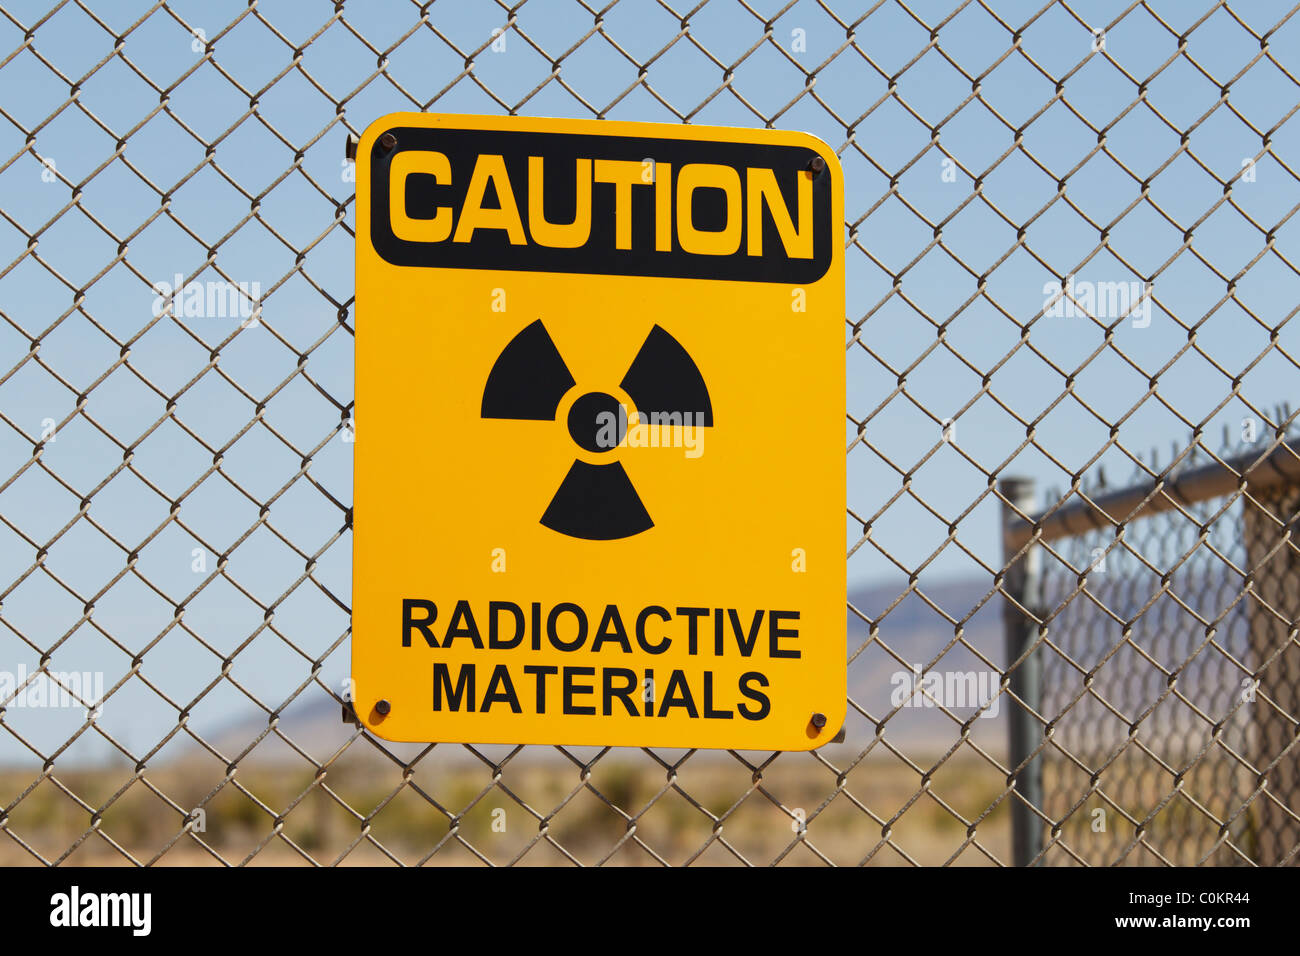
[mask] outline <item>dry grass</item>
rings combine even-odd
[[[681,766],[673,783],[658,764],[638,752],[615,752],[596,762],[584,784],[580,767],[552,761],[508,762],[496,783],[485,765],[421,760],[403,787],[401,769],[371,761],[334,766],[316,786],[312,769],[277,765],[246,766],[206,803],[206,832],[196,835],[228,862],[258,865],[305,865],[310,861],[355,864],[391,863],[386,852],[404,863],[464,864],[509,863],[521,854],[524,865],[570,864],[657,865],[656,857],[672,864],[719,865],[749,863],[820,864],[816,851],[837,864],[939,864],[978,865],[992,862],[978,847],[1005,863],[1009,855],[1009,808],[1002,779],[978,758],[954,758],[943,765],[924,790],[918,773],[892,759],[866,761],[849,772],[837,793],[836,773],[807,755],[785,755],[763,770],[760,791],[746,768],[726,755],[696,754]],[[39,862],[9,835],[20,838],[48,860],[58,859],[78,839],[82,843],[64,860],[67,865],[110,865],[130,862],[109,840],[140,862],[152,860],[181,828],[181,814],[153,791],[164,794],[179,807],[197,807],[223,777],[219,768],[198,764],[152,769],[132,784],[130,770],[59,771],[14,805],[0,835],[0,866]],[[158,860],[159,865],[220,865],[220,861],[187,834]],[[35,772],[0,771],[0,805],[8,806],[32,784]],[[798,840],[792,815],[801,809],[807,820],[806,844]],[[106,808],[91,833],[91,815],[58,785],[94,808]],[[984,814],[969,845],[966,823]],[[632,839],[625,814],[636,818]],[[362,838],[364,817],[372,841]],[[888,843],[881,836],[889,820]]]

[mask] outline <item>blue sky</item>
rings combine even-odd
[[[421,25],[418,5],[400,0],[347,4],[339,21],[330,2],[259,2],[176,2],[169,13],[142,1],[91,5],[108,30],[70,2],[42,22],[50,3],[7,2],[0,43],[0,669],[34,668],[40,648],[62,640],[51,669],[106,670],[110,687],[146,646],[142,676],[182,705],[220,675],[222,658],[238,649],[229,677],[272,707],[290,695],[346,630],[352,564],[340,506],[351,504],[351,448],[336,431],[352,395],[352,261],[350,168],[343,161],[344,134],[396,109],[586,117],[709,124],[801,128],[839,150],[846,176],[847,303],[848,377],[846,444],[863,437],[848,455],[849,509],[872,522],[872,536],[848,561],[850,583],[904,587],[908,572],[928,561],[922,580],[978,576],[1000,560],[997,501],[983,494],[994,469],[1060,487],[1105,447],[1112,422],[1129,453],[1186,448],[1189,424],[1206,423],[1211,448],[1252,413],[1231,390],[1267,413],[1294,395],[1300,343],[1294,226],[1297,83],[1291,78],[1300,32],[1285,3],[1257,0],[1236,10],[1251,30],[1269,35],[1264,59],[1260,41],[1226,11],[1201,2],[1153,3],[1112,23],[1126,3],[1089,2],[1084,25],[1058,4],[991,3],[1005,24],[1025,27],[1015,52],[1010,31],[979,4],[828,2],[854,36],[816,3],[751,2],[770,27],[733,0],[713,0],[689,15],[691,37],[677,40],[681,17],[648,0],[624,0],[596,19],[574,0],[528,0],[492,49],[507,14],[497,3],[437,0]],[[1105,344],[1103,327],[1085,317],[1040,318],[1015,356],[1002,361],[1045,302],[1044,286],[1073,271],[1080,283],[1154,281],[1149,325],[1123,322],[1062,399],[1068,375]],[[262,288],[262,326],[216,317],[155,321],[153,282],[201,275],[211,247],[224,277]],[[138,753],[175,723],[177,708],[135,679],[110,700],[102,723]],[[257,708],[228,681],[202,698],[190,720],[201,733]],[[81,721],[11,713],[6,719],[44,750],[67,738]],[[346,641],[329,655],[320,679],[337,688],[347,669]],[[1132,458],[1113,447],[1101,457],[1112,482],[1133,472]],[[48,418],[60,426],[37,466],[28,463]],[[109,745],[88,733],[68,753],[101,756]],[[918,467],[957,413],[954,441]],[[954,544],[932,559],[953,519],[967,511]],[[1043,413],[1031,447],[1004,463]],[[1223,182],[1255,164],[1224,199]],[[1098,245],[1101,225],[1111,246],[1079,266]],[[182,599],[187,631],[169,625]],[[858,542],[862,524],[848,520],[847,544]],[[6,735],[0,759],[23,753]],[[889,502],[912,470],[909,494]],[[36,550],[56,537],[35,573]],[[258,506],[275,496],[263,525]]]

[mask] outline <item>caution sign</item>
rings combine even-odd
[[[843,189],[838,158],[821,140],[793,132],[507,117],[393,114],[369,126],[357,148],[353,706],[364,726],[387,740],[801,750],[829,742],[844,719],[846,662]]]

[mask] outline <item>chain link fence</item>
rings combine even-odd
[[[527,0],[516,3],[4,2],[0,9],[0,861],[7,864],[484,863],[738,864],[1295,863],[1298,849],[1295,484],[1260,477],[1296,474],[1290,414],[1261,411],[1295,389],[1299,285],[1287,228],[1300,201],[1295,152],[1297,9],[1280,3],[704,2]],[[809,754],[387,744],[345,722],[351,560],[352,332],[352,173],[344,143],[378,116],[398,110],[551,115],[808,129],[835,147],[846,170],[849,713],[844,740]],[[1117,500],[1095,493],[1102,469],[1141,465],[1140,447],[1192,433],[1164,469],[1152,461]],[[1244,458],[1210,453],[1204,433],[1252,420],[1261,430]],[[1172,479],[1195,464],[1198,493],[1179,499]],[[1043,498],[1028,479],[1070,486]]]
[[[1295,774],[1296,694],[1300,687],[1295,622],[1298,590],[1293,535],[1297,513],[1300,469],[1288,442],[1260,442],[1263,451],[1239,448],[1207,456],[1195,441],[1163,470],[1154,451],[1127,488],[1092,487],[1047,519],[1044,548],[1035,617],[1045,626],[1036,714],[1023,711],[1027,734],[1041,746],[1041,810],[1024,808],[1029,862],[1151,865],[1277,865],[1293,863],[1300,844]],[[1283,435],[1292,415],[1281,407],[1268,428]],[[1247,494],[1235,492],[1242,475],[1249,481]]]

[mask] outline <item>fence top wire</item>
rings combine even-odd
[[[1032,539],[1050,541],[1104,528],[1119,528],[1136,519],[1150,517],[1165,511],[1177,510],[1190,517],[1184,507],[1214,498],[1259,495],[1266,498],[1270,492],[1300,484],[1300,456],[1293,446],[1297,439],[1287,436],[1283,425],[1275,441],[1266,444],[1262,450],[1238,451],[1234,454],[1199,454],[1204,446],[1197,439],[1185,451],[1175,448],[1173,460],[1161,471],[1139,461],[1133,480],[1123,488],[1107,489],[1104,479],[1079,489],[1077,502],[1057,495],[1055,504],[1029,516],[1012,516],[1005,531],[1006,547],[1015,552]],[[1289,424],[1292,416],[1282,412],[1278,417]],[[1198,460],[1209,457],[1209,461],[1197,465]]]

